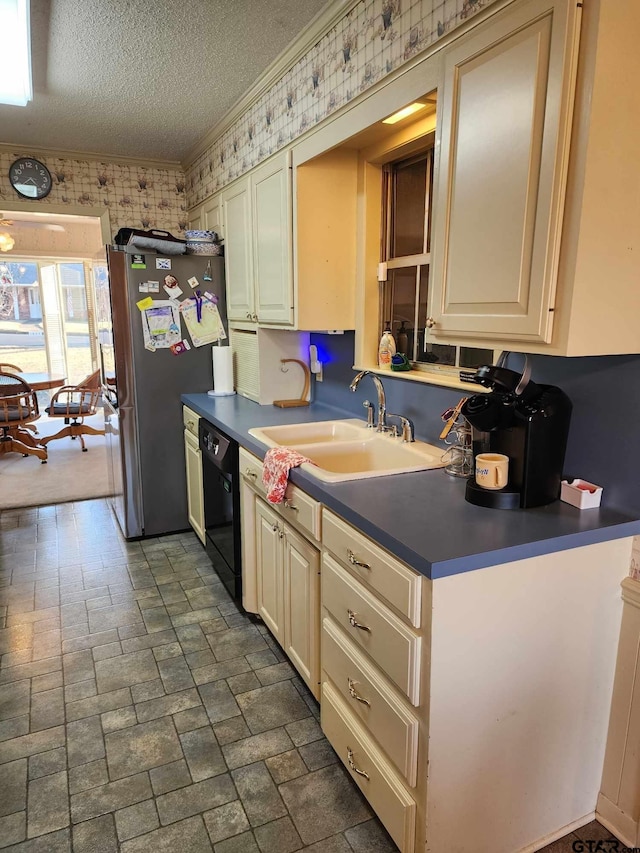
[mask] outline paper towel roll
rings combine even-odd
[[[232,352],[231,347],[227,346],[221,347],[215,345],[212,349],[214,391],[220,394],[234,394],[233,369]]]

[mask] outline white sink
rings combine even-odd
[[[308,474],[326,482],[337,482],[425,470],[443,467],[443,449],[420,441],[405,443],[389,434],[382,435],[367,427],[364,422],[353,419],[249,429],[250,434],[268,447],[287,446],[309,458],[314,464],[305,463],[300,467]]]
[[[373,432],[367,429],[365,422],[357,419],[346,419],[276,426],[257,429],[250,429],[249,433],[268,446],[299,444],[301,443],[308,444],[320,442],[330,442],[355,440]]]

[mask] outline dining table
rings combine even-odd
[[[19,373],[15,372],[16,377],[29,385],[32,390],[37,391],[49,390],[64,386],[67,377],[61,374],[44,372],[23,372]]]

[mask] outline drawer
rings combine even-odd
[[[414,705],[419,705],[421,639],[358,581],[325,552],[322,565],[322,603],[335,620],[358,646],[366,651],[386,676],[399,687]]]
[[[287,486],[284,503],[278,504],[269,504],[274,510],[279,512],[283,518],[315,539],[319,540],[320,534],[321,504],[291,483]],[[239,455],[240,472],[243,476],[261,496],[266,497],[266,490],[262,482],[262,474],[263,468],[262,461],[241,447]]]
[[[200,416],[187,407],[183,405],[183,423],[186,430],[197,437],[198,437],[199,424]]]
[[[391,766],[361,725],[344,704],[337,692],[328,682],[322,682],[321,724],[325,734],[362,792],[402,853],[414,853],[415,846],[416,803]]]
[[[240,473],[253,487],[258,493],[264,496],[266,491],[262,483],[262,461],[241,447],[239,450],[239,469]]]
[[[286,520],[298,526],[317,540],[320,539],[321,504],[291,483],[287,487],[283,503],[276,506]]]
[[[416,786],[419,721],[416,717],[396,694],[395,690],[380,675],[353,643],[328,616],[323,619],[322,642],[322,659],[324,674],[339,692],[353,713],[358,717],[411,787]]]
[[[325,508],[323,512],[323,544],[333,555],[415,627],[420,627],[421,605],[421,588],[422,576],[410,569]]]

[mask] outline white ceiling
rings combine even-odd
[[[328,3],[324,0],[150,0],[31,0],[34,98],[26,108],[0,105],[0,142],[55,149],[178,161],[217,123],[291,41]]]

